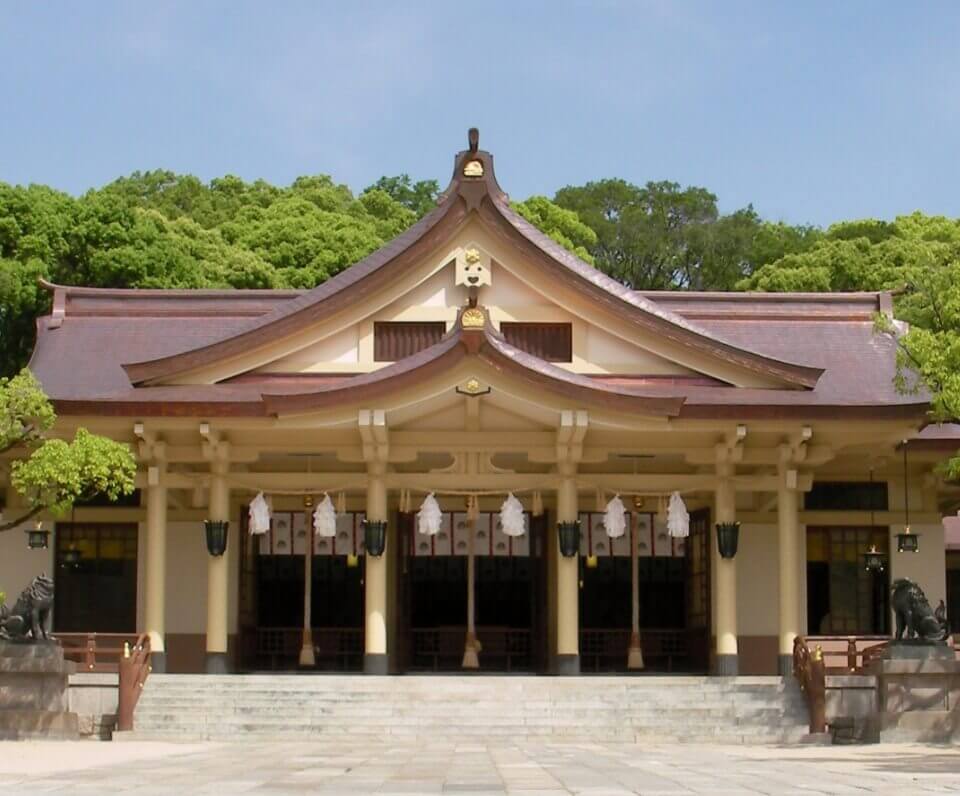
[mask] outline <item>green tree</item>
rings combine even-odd
[[[384,176],[363,191],[363,195],[371,191],[381,191],[387,195],[394,201],[413,212],[416,218],[422,217],[436,206],[440,191],[439,183],[435,180],[424,180],[413,182],[407,173],[396,176]]]
[[[102,494],[113,500],[133,492],[136,467],[134,457],[127,446],[79,428],[72,441],[46,437],[56,419],[53,408],[33,374],[25,369],[13,378],[0,380],[0,454],[14,455],[11,465],[11,485],[24,498],[25,510],[14,519],[0,523],[0,531],[11,530],[47,509],[62,516],[75,502]]]
[[[728,289],[753,268],[748,256],[760,222],[751,206],[724,217],[718,211],[715,196],[701,187],[682,188],[674,182],[651,182],[642,187],[617,179],[605,179],[578,186],[568,186],[557,192],[554,201],[561,207],[572,211],[597,234],[597,242],[588,248],[598,268],[627,285],[639,289]]]
[[[566,248],[588,263],[594,264],[594,258],[589,249],[597,244],[597,234],[580,220],[575,212],[561,207],[543,196],[534,196],[522,202],[511,203],[512,208],[524,218],[552,239]]]

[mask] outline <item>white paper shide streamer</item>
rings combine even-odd
[[[626,509],[618,494],[606,504],[604,516],[604,526],[607,536],[611,538],[619,538],[624,535],[626,528]]]
[[[525,521],[523,505],[511,492],[502,505],[500,512],[500,522],[503,533],[508,536],[515,537],[522,536],[525,531]]]
[[[428,536],[433,536],[437,534],[441,528],[442,518],[442,511],[433,493],[429,493],[424,500],[418,513],[418,533]]]
[[[689,536],[689,514],[680,494],[675,491],[670,497],[667,514],[667,525],[669,536],[677,538],[685,538]]]
[[[251,535],[261,535],[269,532],[271,519],[270,508],[261,490],[251,502],[249,506],[249,531]]]
[[[322,501],[318,503],[313,513],[313,523],[314,533],[319,536],[328,538],[332,538],[336,536],[336,513],[334,505],[329,495],[325,493]]]

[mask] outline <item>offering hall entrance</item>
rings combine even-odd
[[[478,512],[474,534],[474,611],[476,634],[480,647],[477,656],[480,671],[507,672],[540,672],[546,668],[546,590],[545,549],[546,515],[525,515],[527,531],[521,536],[510,537],[503,533],[497,512]],[[469,522],[465,512],[443,512],[440,531],[431,537],[416,532],[416,513],[401,514],[401,560],[399,564],[398,635],[401,669],[408,671],[463,671],[468,612]]]
[[[633,624],[633,596],[631,550],[637,549],[637,602],[642,672],[707,672],[709,664],[709,567],[710,553],[709,511],[698,511],[690,515],[690,535],[685,538],[670,537],[663,517],[653,513],[631,512],[628,516],[624,536],[608,538],[603,525],[604,515],[600,513],[581,513],[580,595],[579,606],[581,672],[586,673],[626,671]]]
[[[637,551],[637,610],[644,672],[707,672],[709,665],[710,528],[708,510],[691,513],[689,538],[670,538],[661,515],[629,511],[624,536],[609,538],[600,512],[580,513],[579,588],[579,641],[582,674],[626,672],[633,625],[632,549]],[[310,510],[272,512],[269,532],[256,536],[241,532],[239,665],[242,671],[362,671],[364,646],[364,586],[363,511],[337,514],[335,537],[321,537],[312,533]],[[443,511],[439,532],[429,536],[417,532],[417,513],[394,513],[396,528],[386,552],[394,583],[392,632],[396,651],[392,669],[398,672],[463,672],[468,620],[470,522],[465,511]],[[549,514],[525,514],[526,533],[508,537],[502,530],[498,511],[480,511],[473,531],[474,615],[479,672],[541,673],[550,671],[549,638],[548,533],[557,533]],[[308,566],[312,662],[304,664],[304,620]]]
[[[330,538],[314,535],[310,526],[310,514],[309,510],[295,512],[273,511],[269,532],[253,537],[242,528],[240,596],[240,668],[247,671],[299,669],[304,632],[306,559],[308,539],[314,540],[309,559],[311,573],[310,604],[314,669],[330,671],[361,671],[363,656],[363,574],[364,568],[362,520],[364,513],[348,512],[337,516],[336,537]]]

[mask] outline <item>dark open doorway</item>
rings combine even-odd
[[[485,554],[475,555],[476,591],[476,630],[482,649],[479,655],[480,671],[541,671],[545,661],[546,589],[543,550],[545,517],[529,517],[527,539],[509,541],[497,531],[495,514],[480,513],[477,545]],[[398,640],[401,651],[401,668],[408,671],[461,671],[466,633],[467,599],[467,557],[464,546],[464,514],[445,513],[443,530],[433,539],[415,533],[414,514],[400,515],[403,546],[400,569]]]

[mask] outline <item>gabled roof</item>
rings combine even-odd
[[[350,375],[325,373],[279,376],[251,373],[218,383],[134,387],[122,365],[137,356],[161,358],[208,345],[243,330],[251,322],[305,296],[307,291],[189,291],[100,289],[53,285],[55,314],[38,319],[37,341],[30,365],[61,414],[176,415],[266,415],[263,394],[314,393],[358,377]],[[926,396],[899,393],[895,386],[896,340],[875,330],[874,316],[890,303],[885,294],[746,294],[673,292],[643,294],[647,300],[668,305],[675,314],[692,320],[712,334],[775,358],[790,357],[824,373],[813,390],[736,388],[708,379],[613,375],[576,376],[577,382],[632,387],[647,397],[684,398],[679,417],[913,417],[922,420],[928,407]],[[554,372],[562,369],[519,351],[513,361]],[[404,369],[400,363],[377,371],[390,374]]]
[[[643,415],[676,417],[685,399],[679,396],[655,395],[633,386],[608,383],[573,373],[529,354],[509,344],[495,328],[482,308],[460,310],[456,323],[438,343],[414,355],[372,372],[353,376],[313,391],[294,393],[272,394],[265,390],[263,397],[267,413],[274,415],[306,412],[341,404],[379,398],[411,384],[420,384],[431,375],[448,371],[458,363],[470,356],[500,372],[512,375],[550,392],[561,394],[574,401]],[[482,325],[464,328],[464,313],[473,311],[483,317]]]
[[[301,331],[306,323],[315,322],[382,286],[424,254],[454,235],[474,214],[493,232],[527,253],[545,271],[545,278],[565,280],[599,305],[641,328],[646,329],[689,349],[719,357],[746,370],[772,379],[788,388],[801,389],[814,387],[823,370],[772,357],[732,343],[621,285],[584,262],[532,226],[510,208],[508,198],[497,183],[491,154],[473,147],[457,154],[452,178],[434,210],[394,240],[335,277],[206,344],[157,358],[128,362],[123,365],[133,384],[156,384],[218,362],[225,361]]]

